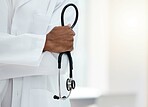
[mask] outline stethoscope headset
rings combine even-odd
[[[75,81],[74,79],[73,81],[73,72],[72,74],[73,66],[73,62],[72,57],[70,51],[66,51],[68,52],[63,52],[59,54],[58,59],[58,70],[59,68],[58,77],[58,86],[59,90],[57,91],[59,91],[59,95],[54,95],[53,98],[59,100],[64,100],[68,98],[69,98],[70,95],[72,90],[75,89],[76,84]],[[69,62],[69,71],[70,69],[69,73],[69,77],[66,81],[66,86],[68,93],[69,91],[68,95],[61,95],[61,78],[60,80],[61,75],[60,73],[61,67],[62,57],[64,54],[67,55]],[[76,15],[75,20],[71,27],[73,29],[76,24],[78,20],[78,9],[76,5],[71,3],[69,4],[67,4],[63,9],[61,15],[61,24],[62,26],[66,25],[64,23],[64,14],[66,9],[71,6],[75,9]]]

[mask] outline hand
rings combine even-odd
[[[74,36],[75,34],[73,30],[68,26],[57,26],[59,27],[55,27],[47,34],[46,41],[44,48],[44,51],[48,51],[58,53],[62,52],[71,51],[73,50],[73,46]]]

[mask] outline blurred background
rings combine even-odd
[[[148,107],[148,0],[79,0],[79,9],[80,13],[79,22],[79,34],[77,37],[76,46],[74,54],[74,72],[75,78],[77,82],[77,87],[72,93],[71,99],[72,107]]]

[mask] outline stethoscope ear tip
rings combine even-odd
[[[61,97],[64,99],[66,99],[66,96]]]
[[[54,95],[53,98],[57,100],[63,99],[63,100],[67,98],[66,96],[60,97],[56,95]]]
[[[59,100],[60,98],[56,95],[54,95],[53,98]]]

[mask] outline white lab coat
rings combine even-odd
[[[20,0],[18,4],[16,5],[13,17],[11,21],[11,25],[8,24],[8,20],[11,12],[7,5],[6,0],[0,0],[0,16],[1,14],[0,21],[0,81],[0,96],[2,96],[4,87],[7,82],[8,78],[14,78],[13,81],[12,107],[60,107],[58,106],[65,107],[69,107],[70,105],[68,100],[64,101],[59,101],[53,100],[53,95],[58,94],[57,79],[57,75],[58,71],[57,66],[57,60],[58,54],[49,52],[42,53],[43,48],[45,43],[46,35],[54,26],[59,26],[60,24],[61,11],[64,6],[68,3],[76,3],[76,0]],[[67,59],[65,55],[62,61],[62,75],[63,73],[62,80],[63,84],[65,84],[64,77],[65,72],[67,67]],[[74,13],[70,10],[67,10],[65,20],[69,23],[73,22]],[[65,86],[63,86],[63,94],[66,94]],[[18,105],[19,102],[21,106]]]

